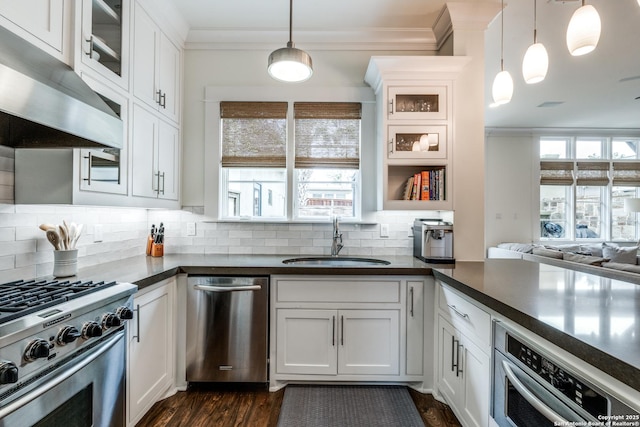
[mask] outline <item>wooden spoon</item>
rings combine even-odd
[[[65,250],[68,249],[68,235],[66,230],[66,226],[60,225],[59,224],[58,229],[60,240],[60,246],[61,250]]]
[[[46,231],[46,235],[49,242],[53,245],[55,250],[60,250],[60,237],[57,232],[54,229],[50,229]]]
[[[83,229],[83,224],[80,224],[76,226],[75,230],[75,234],[73,239],[71,243],[71,248],[74,250],[79,239]]]
[[[39,228],[42,230],[46,232],[48,230],[56,230],[57,228],[56,226],[51,224],[44,223],[39,226]]]

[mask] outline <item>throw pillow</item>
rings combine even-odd
[[[640,273],[640,265],[635,265],[620,263],[610,262],[606,262],[602,264],[602,267],[617,270],[636,273]]]
[[[633,264],[637,264],[637,258],[638,246],[628,247],[617,247],[609,245],[606,243],[602,243],[602,256],[608,259],[612,262],[619,263]]]
[[[609,261],[606,259],[601,257],[597,257],[570,253],[564,253],[563,260],[575,262],[585,264],[597,266],[601,266],[603,262]]]

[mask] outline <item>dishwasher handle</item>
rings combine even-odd
[[[261,285],[236,286],[221,286],[203,285],[194,285],[194,289],[203,291],[218,292],[228,292],[249,291],[257,291],[262,289]]]

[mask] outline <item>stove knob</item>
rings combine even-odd
[[[128,307],[124,306],[120,306],[116,311],[116,313],[120,319],[125,320],[129,320],[133,319],[133,315],[134,315],[133,311]]]
[[[83,339],[88,339],[101,336],[102,334],[102,327],[98,322],[92,321],[84,324],[82,328],[81,335]]]
[[[113,327],[117,327],[121,325],[121,321],[120,319],[116,314],[112,313],[108,313],[103,315],[102,320],[102,327],[105,329]]]
[[[0,361],[0,384],[5,384],[16,383],[18,380],[18,369],[16,365],[12,362],[6,361]]]
[[[56,343],[60,345],[65,345],[73,342],[82,335],[80,333],[75,327],[71,326],[64,326],[58,334],[56,339]]]
[[[29,362],[37,360],[39,358],[47,358],[50,353],[50,346],[49,342],[43,339],[35,339],[28,344],[24,354],[25,361]]]

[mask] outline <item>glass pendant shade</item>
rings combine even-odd
[[[566,40],[568,49],[572,56],[578,56],[586,54],[595,49],[599,40],[601,31],[601,23],[599,15],[595,8],[591,5],[584,5],[575,11],[570,21],[567,29]]]
[[[268,62],[268,72],[274,79],[285,82],[301,82],[309,79],[313,75],[312,60],[309,54],[302,50],[295,48],[292,44],[288,44],[287,47],[276,50],[270,54]]]
[[[495,105],[500,105],[508,103],[511,99],[513,94],[513,81],[511,76],[509,72],[505,70],[501,70],[496,76],[493,83],[492,90],[493,100]]]
[[[547,51],[542,43],[535,43],[530,45],[525,54],[522,66],[522,71],[524,79],[527,84],[533,84],[542,81],[546,76],[548,69],[549,60]]]

